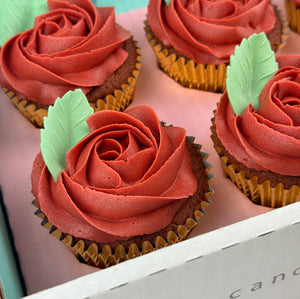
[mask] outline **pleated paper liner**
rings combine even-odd
[[[159,65],[162,70],[169,76],[184,87],[215,92],[222,92],[225,88],[226,64],[214,65],[210,65],[198,64],[191,60],[187,60],[183,57],[178,58],[175,54],[170,54],[166,48],[163,49],[162,47],[157,41],[147,21],[144,21],[145,25],[144,29],[149,43],[154,51]]]
[[[294,185],[289,188],[284,188],[283,184],[279,183],[274,187],[272,187],[270,180],[265,180],[260,184],[257,176],[247,177],[245,173],[245,170],[239,171],[236,170],[236,165],[229,162],[227,157],[222,153],[223,149],[218,145],[217,138],[215,123],[213,117],[212,122],[213,124],[211,128],[212,133],[211,137],[215,148],[221,160],[223,168],[225,173],[236,186],[253,202],[260,205],[272,208],[276,208],[280,207],[300,201],[300,186]]]
[[[35,203],[35,199],[33,203],[37,208],[35,214],[42,219],[41,225],[48,229],[50,234],[54,236],[69,247],[79,261],[102,269],[139,256],[152,252],[156,250],[179,242],[187,238],[188,235],[196,225],[199,220],[205,213],[205,208],[209,205],[210,201],[209,199],[213,192],[212,188],[209,185],[209,190],[205,192],[204,197],[201,202],[201,209],[194,211],[194,217],[186,219],[185,224],[177,226],[177,232],[169,231],[166,238],[158,235],[153,243],[145,240],[140,248],[136,243],[131,243],[127,249],[121,243],[114,250],[108,245],[103,246],[102,248],[97,245],[97,243],[86,244],[84,240],[79,240],[68,234],[64,233],[49,222],[47,218]],[[208,184],[213,179],[213,175],[209,173],[211,166],[206,160],[207,160],[208,155],[200,151],[201,147],[196,144],[194,144],[199,152],[201,153],[203,163],[208,180]]]
[[[146,19],[144,28],[147,40],[154,51],[160,68],[169,76],[184,87],[219,93],[221,93],[225,90],[226,74],[226,68],[228,64],[222,63],[223,64],[213,65],[199,64],[192,60],[182,57],[178,58],[174,53],[170,54],[166,47],[163,48],[161,44],[156,39],[149,25]],[[286,43],[288,35],[288,23],[281,11],[276,8],[276,10],[282,22],[282,28],[281,43],[277,51],[283,47]]]
[[[140,71],[141,65],[141,59],[140,48],[138,48],[136,43],[137,56],[136,67],[132,75],[128,80],[127,84],[122,84],[122,89],[118,89],[114,91],[114,95],[108,95],[103,99],[99,99],[94,103],[90,103],[94,110],[94,111],[109,110],[124,111],[129,105],[132,101],[134,94],[137,79]]]
[[[5,93],[11,100],[12,102],[21,113],[31,122],[34,126],[39,128],[42,127],[44,117],[47,116],[47,110],[42,108],[37,109],[35,105],[30,103],[30,105],[27,100],[20,100],[15,94],[15,93],[3,87],[1,87]]]
[[[276,11],[281,20],[282,28],[281,38],[281,42],[276,52],[277,53],[286,45],[288,37],[289,29],[288,21],[284,14],[283,14],[281,10],[279,10],[275,5],[274,7]]]
[[[298,8],[295,4],[288,0],[285,0],[286,9],[287,17],[289,24],[290,29],[299,34],[300,34],[300,5]]]
[[[128,107],[131,102],[133,98],[136,82],[140,71],[141,65],[141,59],[140,48],[136,47],[137,55],[136,67],[131,77],[129,78],[127,83],[122,85],[122,89],[116,89],[113,95],[108,95],[103,99],[97,99],[94,103],[90,103],[94,110],[94,111],[109,110],[124,111]],[[44,108],[37,108],[33,103],[26,100],[21,100],[16,96],[14,92],[2,87],[2,88],[6,94],[17,108],[35,127],[39,128],[43,128],[43,118],[47,116],[48,110]]]

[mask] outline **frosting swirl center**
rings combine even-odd
[[[0,84],[10,90],[14,91],[20,99],[31,100],[44,105],[52,105],[57,97],[62,97],[67,91],[79,88],[86,94],[95,86],[100,86],[124,63],[129,53],[122,48],[122,44],[131,37],[131,33],[115,23],[114,7],[96,7],[89,1],[84,0],[66,1],[48,0],[49,12],[36,17],[33,28],[16,35],[6,42],[1,50],[0,71]]]
[[[255,110],[250,104],[241,115],[235,116],[228,99],[227,92],[223,95],[217,110],[216,119],[216,126],[218,136],[229,153],[239,161],[249,168],[253,168],[259,170],[270,171],[284,175],[299,176],[300,172],[300,67],[300,55],[284,55],[277,58],[279,69],[275,75],[269,80],[263,89],[259,97],[260,105],[259,109]]]
[[[272,30],[276,21],[276,15],[273,7],[268,0],[259,1],[255,0],[244,1],[222,0],[211,1],[203,0],[175,0],[171,1],[170,5],[166,6],[162,0],[150,0],[148,7],[148,22],[153,32],[156,36],[165,46],[174,48],[182,54],[200,64],[219,64],[229,62],[230,57],[234,52],[235,47],[240,44],[243,38],[248,38],[251,34],[262,32],[268,33]]]
[[[66,156],[66,168],[59,176],[57,182],[53,180],[40,154],[34,162],[32,176],[32,190],[42,211],[46,214],[50,222],[65,232],[75,236],[101,242],[111,242],[116,240],[128,238],[132,236],[153,233],[167,226],[186,200],[196,191],[197,182],[192,169],[191,159],[185,143],[186,139],[185,130],[178,127],[163,127],[152,109],[145,106],[141,106],[128,110],[124,113],[106,110],[92,114],[87,120],[91,133],[84,138],[69,151]]]

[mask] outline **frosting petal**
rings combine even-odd
[[[81,88],[86,94],[92,87],[102,85],[112,73],[123,64],[129,54],[121,47],[122,43],[131,37],[130,32],[115,24],[114,7],[97,8],[89,1],[65,1],[49,0],[48,3],[50,11],[37,17],[33,28],[29,30],[14,36],[1,48],[0,81],[1,85],[14,91],[20,99],[29,99],[45,105],[53,104],[56,98],[60,97],[70,90]]]
[[[197,182],[192,169],[191,159],[185,145],[186,139],[185,130],[177,127],[163,127],[152,109],[144,106],[129,109],[126,113],[106,110],[92,114],[87,121],[92,132],[84,138],[67,153],[67,168],[60,174],[55,184],[39,154],[35,160],[32,173],[33,191],[42,210],[53,224],[65,232],[83,238],[104,242],[109,242],[137,235],[152,233],[161,229],[168,225],[182,205],[196,191]]]
[[[235,48],[243,39],[248,37],[254,33],[264,32],[267,33],[273,28],[276,18],[273,6],[267,0],[231,1],[233,0],[219,1],[195,0],[196,1],[178,0],[172,0],[169,6],[164,5],[164,1],[158,0],[150,0],[148,6],[148,21],[151,28],[155,35],[168,47],[172,47],[184,55],[198,63],[205,64],[217,64],[228,62],[230,57],[233,53]]]
[[[216,115],[216,126],[218,136],[229,153],[240,162],[249,168],[260,170],[270,171],[284,175],[299,176],[300,172],[300,74],[299,63],[300,55],[289,55],[279,57],[278,61],[280,68],[276,74],[267,83],[259,96],[260,106],[256,111],[250,104],[240,116],[235,116],[229,103],[227,93],[222,96]]]

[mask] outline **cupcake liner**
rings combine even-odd
[[[300,7],[298,7],[294,4],[288,0],[285,0],[286,10],[288,21],[290,29],[299,34],[300,34]]]
[[[38,108],[33,104],[29,102],[26,100],[21,100],[17,97],[15,93],[3,87],[2,88],[3,90],[6,94],[11,100],[12,102],[21,113],[36,127],[39,128],[43,127],[43,118],[48,115],[47,114],[47,110],[43,108]]]
[[[140,71],[141,65],[141,59],[140,48],[138,48],[136,42],[137,59],[136,63],[136,67],[131,77],[128,78],[128,82],[125,84],[123,84],[121,89],[116,89],[113,95],[108,95],[103,99],[100,98],[93,103],[90,103],[94,110],[94,111],[109,110],[124,111],[128,107],[131,102],[133,98],[134,93],[137,79]]]
[[[158,63],[161,69],[178,83],[185,87],[215,92],[222,92],[225,88],[226,68],[227,64],[214,65],[210,65],[198,64],[191,59],[187,60],[183,57],[178,58],[175,54],[170,54],[166,48],[162,49],[162,47],[155,38],[147,21],[145,21],[145,25],[144,29],[149,43],[156,55]]]
[[[221,160],[223,168],[225,173],[236,186],[253,202],[260,205],[268,207],[275,208],[281,207],[295,202],[300,201],[300,186],[294,185],[289,188],[284,188],[282,183],[277,184],[274,188],[269,180],[266,180],[261,183],[259,183],[257,175],[250,178],[246,177],[244,170],[240,171],[236,171],[236,165],[229,162],[228,157],[223,153],[223,149],[218,145],[217,141],[217,137],[215,123],[213,117],[212,121],[213,125],[211,128],[212,133],[211,138],[214,144],[214,146]]]
[[[224,63],[216,65],[197,64],[196,62],[191,59],[187,59],[183,57],[177,57],[175,53],[170,54],[167,48],[162,46],[156,39],[146,19],[144,28],[147,40],[154,51],[160,68],[170,77],[180,84],[185,87],[207,91],[221,93],[225,90],[226,84],[226,68],[229,63]],[[288,37],[288,23],[281,11],[275,8],[282,22],[282,28],[281,43],[276,51],[278,51],[285,45]]]
[[[276,11],[279,16],[281,20],[282,27],[281,42],[276,52],[276,54],[280,50],[286,45],[288,37],[289,29],[289,24],[287,19],[281,10],[280,10],[275,6],[274,6]]]
[[[68,234],[64,233],[49,222],[45,214],[39,209],[34,200],[33,203],[37,208],[34,214],[42,219],[41,225],[48,229],[50,234],[52,235],[68,246],[79,261],[102,269],[119,263],[148,253],[184,240],[196,225],[199,220],[205,213],[205,208],[209,205],[210,201],[209,198],[214,192],[209,184],[209,190],[205,192],[204,197],[201,202],[201,209],[194,211],[193,218],[187,218],[184,225],[177,225],[177,231],[168,231],[166,238],[158,235],[153,242],[147,241],[143,241],[141,248],[136,243],[132,243],[126,248],[121,244],[114,249],[108,245],[101,247],[96,243],[88,240],[79,240]],[[194,145],[201,154],[204,167],[208,179],[208,183],[214,178],[209,172],[211,165],[206,161],[208,156],[206,153],[201,152],[201,146],[194,144]],[[195,140],[191,137],[186,137],[190,140]]]
[[[116,89],[113,95],[108,95],[103,99],[99,99],[92,103],[90,103],[95,112],[103,110],[111,110],[122,111],[126,109],[132,101],[134,93],[136,82],[140,71],[141,65],[141,59],[140,48],[138,48],[136,43],[137,58],[136,63],[136,67],[131,77],[128,78],[128,82],[125,84],[123,84],[121,89]],[[35,127],[39,128],[43,128],[43,118],[48,115],[48,110],[44,108],[37,108],[35,104],[26,100],[21,100],[17,97],[15,93],[3,87],[2,88],[6,94],[17,108]]]

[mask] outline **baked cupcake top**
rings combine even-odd
[[[254,33],[264,32],[267,33],[272,30],[276,21],[276,16],[273,5],[271,5],[269,0],[263,0],[235,1],[230,0],[222,1],[216,1],[198,0],[194,1],[178,0],[167,1],[159,0],[150,0],[148,6],[148,22],[154,34],[162,41],[165,46],[174,48],[179,52],[198,63],[205,64],[219,64],[229,62],[230,57],[233,53],[236,45],[240,44],[243,38],[247,38]]]
[[[88,0],[68,0],[64,1],[48,0],[48,11],[36,17],[32,28],[19,33],[13,36],[2,45],[0,61],[0,85],[15,92],[19,99],[29,99],[44,105],[53,104],[56,98],[64,95],[67,91],[81,88],[86,95],[94,86],[99,86],[124,63],[129,54],[120,46],[131,37],[131,33],[117,25],[115,21],[114,7],[96,7]],[[35,6],[35,0],[31,4]]]
[[[300,55],[286,55],[277,57],[277,63],[264,35],[255,35],[249,38],[250,44],[245,40],[244,44],[237,48],[231,59],[230,66],[227,71],[227,90],[223,95],[217,108],[215,121],[217,135],[228,152],[237,160],[247,167],[258,170],[271,171],[282,175],[299,176],[300,172]],[[245,76],[246,87],[242,88],[238,86]],[[249,49],[250,56],[244,54],[244,46]],[[258,88],[255,92],[251,91],[252,85]],[[253,67],[248,69],[247,64]]]
[[[76,237],[101,242],[111,242],[137,235],[149,234],[158,231],[168,225],[189,196],[194,194],[197,188],[197,181],[193,173],[191,159],[185,145],[186,137],[184,128],[162,126],[155,113],[150,107],[142,106],[130,109],[123,113],[109,110],[92,113],[85,97],[81,90],[75,90],[56,100],[54,107],[50,106],[48,117],[44,121],[45,129],[41,129],[41,153],[37,155],[33,166],[32,177],[32,189],[39,206],[50,222],[62,231]],[[56,120],[68,118],[66,126]],[[78,108],[78,114],[72,112],[75,103]],[[65,132],[66,127],[71,129]]]

